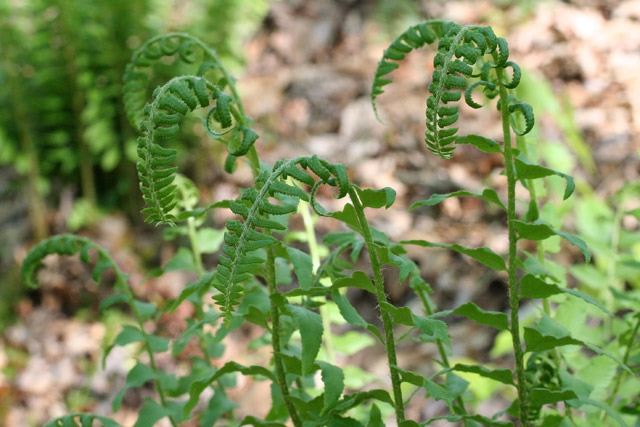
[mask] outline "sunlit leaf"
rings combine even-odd
[[[481,193],[477,193],[465,190],[462,190],[444,194],[433,194],[429,199],[423,200],[413,203],[409,209],[410,210],[423,206],[433,206],[439,204],[444,200],[453,197],[472,197],[479,198],[496,205],[505,210],[507,210],[494,189],[486,189]]]
[[[530,393],[528,397],[531,405],[535,407],[541,406],[547,404],[555,403],[560,401],[564,401],[572,399],[577,398],[577,396],[573,391],[569,390],[560,391],[550,390],[542,388],[534,388]]]
[[[526,346],[526,351],[529,352],[549,350],[556,347],[568,345],[585,345],[582,341],[573,338],[569,336],[560,337],[560,338],[550,335],[542,335],[537,329],[526,327],[524,329],[524,339]]]
[[[401,241],[400,244],[408,244],[426,247],[439,247],[453,250],[471,257],[492,269],[499,271],[503,271],[506,270],[506,265],[504,259],[490,249],[485,247],[477,248],[467,248],[463,246],[455,244],[449,244],[435,243],[423,240],[408,240],[406,241]]]
[[[573,193],[575,189],[575,183],[573,177],[557,171],[532,163],[527,159],[520,156],[515,159],[515,166],[517,175],[517,179],[536,179],[554,175],[558,176],[566,180],[566,185],[563,197],[564,200],[568,199]]]
[[[339,400],[344,388],[344,372],[338,367],[325,362],[318,362],[321,369],[321,377],[324,384],[324,400],[325,408],[330,408]]]
[[[507,385],[515,385],[513,378],[513,371],[506,369],[490,369],[481,365],[472,365],[456,364],[453,368],[453,370],[462,372],[473,373],[481,376],[487,378],[489,378]]]
[[[501,312],[491,311],[485,311],[472,302],[468,302],[453,310],[453,314],[461,315],[477,322],[483,324],[493,327],[499,330],[509,330],[508,319],[507,315]]]
[[[520,221],[514,219],[513,223],[519,235],[519,238],[522,238],[536,241],[543,240],[555,235],[562,237],[581,251],[588,263],[591,258],[591,254],[585,242],[579,237],[575,235],[552,229],[549,225],[541,222],[527,223]]]
[[[302,346],[302,369],[303,375],[311,372],[312,367],[321,345],[323,330],[322,319],[320,315],[303,307],[292,305],[288,305],[288,309],[291,311],[300,331]]]
[[[133,427],[145,427],[155,425],[156,422],[165,417],[171,414],[170,410],[162,406],[158,403],[151,399],[147,399],[145,403],[139,412],[137,420]]]
[[[382,415],[380,410],[376,404],[372,404],[369,419],[367,425],[367,427],[385,427],[385,426],[382,419]]]
[[[298,282],[301,289],[307,290],[311,288],[313,276],[312,269],[313,271],[312,261],[310,255],[297,249],[291,247],[287,247],[287,252],[293,265],[293,269],[298,279]]]
[[[527,273],[520,281],[521,293],[521,298],[546,298],[552,295],[563,293],[566,293],[581,299],[586,302],[595,306],[610,316],[611,314],[608,309],[601,304],[594,298],[588,295],[574,289],[563,288],[554,284],[550,284]]]
[[[381,208],[383,207],[388,208],[395,202],[396,193],[394,189],[387,187],[378,190],[368,189],[363,190],[356,186],[354,186],[364,208],[368,207],[375,208]]]
[[[478,149],[486,153],[497,153],[502,151],[498,143],[492,139],[477,135],[471,134],[464,136],[460,136],[456,138],[456,144],[467,144],[475,146]]]

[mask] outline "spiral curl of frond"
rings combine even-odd
[[[515,96],[510,94],[507,99],[502,101],[507,103],[507,107],[510,114],[510,124],[511,128],[516,135],[521,136],[528,134],[533,129],[535,122],[535,118],[532,106],[530,104],[521,101]],[[496,106],[498,111],[501,112],[502,104],[500,101]]]
[[[438,52],[434,58],[434,71],[429,90],[431,94],[427,100],[425,142],[429,150],[438,156],[446,159],[450,158],[454,148],[451,144],[455,141],[458,128],[452,127],[458,120],[458,105],[451,106],[446,104],[459,101],[463,92],[467,89],[468,83],[467,79],[473,77],[474,66],[484,55],[497,51],[499,44],[498,39],[489,27],[477,27],[473,26],[461,27],[457,25],[452,25],[448,33],[439,41]],[[465,96],[467,100],[471,97]]]
[[[455,24],[450,22],[433,20],[435,21],[426,21],[410,27],[392,42],[390,46],[384,51],[383,56],[379,62],[377,67],[372,85],[371,94],[371,101],[376,117],[380,120],[378,113],[376,102],[376,98],[380,95],[384,93],[384,86],[393,82],[386,76],[399,67],[398,62],[404,59],[407,54],[413,50],[420,48],[426,44],[430,44],[444,35],[448,33],[450,26]]]
[[[473,99],[473,91],[481,87],[486,98],[493,99],[498,95],[499,87],[513,89],[517,87],[521,78],[521,68],[514,62],[509,60],[509,48],[505,39],[496,36],[490,27],[470,26],[463,27],[452,22],[434,21],[425,21],[410,28],[392,42],[385,52],[377,67],[371,94],[372,104],[377,117],[376,97],[383,93],[383,87],[392,81],[385,76],[398,67],[397,61],[402,60],[412,50],[438,40],[438,51],[433,60],[434,70],[429,88],[430,95],[427,100],[425,142],[428,149],[439,157],[447,159],[451,157],[457,136],[458,128],[454,126],[459,117],[459,106],[452,104],[461,100],[463,92],[465,101],[471,108],[481,108],[483,105]],[[534,121],[532,109],[528,104],[509,101],[509,110],[513,117],[512,128],[517,135],[527,134],[533,126]],[[524,127],[519,127],[513,124],[518,121],[514,116],[524,117]],[[498,75],[502,76],[499,82]]]
[[[183,63],[193,64],[199,59],[198,50],[202,52],[203,61],[196,75],[201,76],[208,70],[212,68],[222,68],[214,52],[198,39],[188,34],[182,33],[171,33],[165,35],[161,35],[150,39],[134,52],[131,61],[126,67],[123,79],[124,86],[123,93],[126,114],[132,124],[137,130],[141,130],[141,122],[144,117],[143,110],[148,98],[147,90],[150,81],[151,67],[164,57],[176,55]],[[221,90],[225,88],[218,82],[217,83]]]
[[[173,224],[176,219],[170,212],[175,206],[175,185],[172,184],[178,167],[172,166],[176,160],[176,150],[162,147],[157,141],[174,137],[179,132],[179,123],[184,115],[200,107],[205,107],[209,105],[211,99],[216,100],[225,94],[210,84],[202,77],[188,76],[181,76],[173,79],[163,86],[155,89],[153,101],[145,106],[143,119],[141,123],[142,136],[138,138],[137,150],[139,158],[137,165],[140,187],[146,206],[142,211],[147,217],[144,221],[168,224]],[[225,120],[231,120],[229,112]]]
[[[332,164],[315,156],[278,161],[270,172],[265,172],[256,178],[256,185],[247,189],[234,201],[230,203],[231,211],[242,218],[228,220],[218,267],[212,279],[212,286],[220,292],[214,297],[225,319],[226,323],[230,322],[234,309],[240,302],[243,292],[242,283],[250,279],[254,273],[260,269],[265,260],[256,255],[253,251],[275,244],[278,240],[269,233],[285,231],[286,227],[270,217],[295,213],[300,200],[309,202],[315,195],[309,196],[303,189],[287,181],[288,178],[301,184],[313,187],[324,184],[339,188],[336,198],[346,197],[350,187],[345,166],[341,164]],[[282,203],[276,204],[269,201],[269,197],[278,198],[283,195],[287,197],[279,199]],[[308,169],[318,176],[319,181],[306,171]]]
[[[137,168],[145,206],[142,212],[147,216],[146,221],[173,225],[177,218],[170,213],[175,206],[175,185],[172,185],[177,169],[174,165],[177,151],[161,146],[158,141],[171,138],[177,135],[182,117],[195,109],[212,105],[203,121],[207,134],[225,143],[229,154],[224,168],[232,173],[236,158],[246,155],[259,137],[249,126],[252,121],[244,115],[243,107],[235,89],[233,80],[219,60],[215,51],[198,39],[183,33],[173,33],[152,38],[134,52],[131,62],[127,66],[124,78],[124,100],[127,116],[137,130],[143,134],[138,139],[138,157]],[[154,91],[151,100],[147,104],[147,87],[150,80],[151,67],[163,57],[176,55],[183,63],[194,64],[200,63],[196,75],[176,77]],[[217,71],[217,75],[203,77],[212,70]]]
[[[124,276],[114,262],[108,255],[106,251],[88,239],[73,235],[66,234],[51,237],[42,241],[32,248],[23,261],[21,267],[21,275],[26,284],[36,289],[38,285],[35,279],[36,272],[42,261],[46,256],[54,254],[69,256],[74,255],[79,253],[82,261],[88,265],[91,261],[89,251],[93,249],[98,251],[98,260],[92,271],[92,278],[98,283],[101,276],[106,269],[111,268],[115,271],[119,280],[125,280]]]

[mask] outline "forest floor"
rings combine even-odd
[[[372,8],[361,1],[317,0],[312,2],[291,0],[275,2],[261,28],[246,45],[246,73],[238,78],[243,98],[261,136],[257,146],[263,160],[271,163],[282,157],[313,153],[348,165],[350,176],[364,188],[394,187],[398,201],[389,211],[372,213],[371,221],[394,239],[418,239],[487,247],[505,254],[508,240],[503,217],[474,199],[449,199],[438,207],[408,211],[409,205],[430,195],[462,189],[476,191],[490,184],[506,193],[506,181],[500,174],[500,158],[459,147],[452,161],[443,161],[428,154],[423,142],[425,101],[433,56],[425,51],[410,54],[377,104],[386,126],[377,122],[370,105],[370,84],[382,51],[407,22],[386,25],[371,16]],[[640,129],[640,2],[603,0],[556,2],[521,2],[529,6],[497,6],[492,2],[478,0],[470,2],[423,2],[420,9],[423,16],[490,25],[509,40],[511,56],[531,76],[519,97],[534,104],[539,130],[540,153],[554,153],[577,179],[606,201],[626,182],[639,179]],[[90,281],[88,271],[75,259],[50,258],[38,276],[43,289],[16,304],[17,321],[0,335],[0,426],[33,426],[72,410],[110,414],[110,400],[123,384],[132,356],[127,348],[114,348],[103,371],[99,366],[103,346],[121,320],[116,316],[101,323],[95,313],[98,298],[109,294]],[[165,243],[158,252],[154,230],[131,225],[121,214],[113,213],[83,232],[111,251],[142,299],[157,300],[175,297],[193,277],[177,271],[152,280],[143,280],[145,254],[156,252],[155,262],[164,263],[173,255],[174,247]],[[433,299],[443,311],[470,300],[488,310],[507,310],[505,277],[447,251],[422,250],[411,253],[434,290]],[[486,362],[495,339],[491,329],[456,320],[449,328],[456,356]],[[251,179],[242,172],[226,178],[216,164],[200,187],[203,199],[213,201],[230,198]],[[479,133],[500,140],[500,125],[495,111],[462,109],[460,134]],[[232,391],[242,409],[260,415],[269,407],[261,404],[265,384],[246,381]],[[436,352],[431,346],[408,343],[399,348],[399,365],[418,371]],[[383,349],[357,353],[350,359],[384,382],[386,365]],[[244,329],[235,335],[220,363],[269,356],[265,354],[246,354],[245,348],[254,331]],[[122,410],[112,417],[124,425],[132,425],[145,391],[127,393]],[[406,416],[424,420],[447,408],[437,402],[426,405],[417,395]],[[414,304],[415,297],[407,286],[396,285],[387,289],[393,303]],[[163,318],[161,327],[174,334],[180,331],[189,312]],[[354,295],[354,303],[365,317],[375,318],[373,302]],[[564,247],[558,255],[559,262],[570,262],[580,255]],[[491,414],[504,404],[497,398],[478,411]],[[12,251],[17,265],[31,243],[25,242]],[[318,234],[334,231],[331,224],[319,222]],[[174,362],[168,357],[157,362],[165,366]],[[223,218],[212,219],[221,228]],[[395,284],[392,271],[386,281]],[[497,361],[509,367],[510,359]]]

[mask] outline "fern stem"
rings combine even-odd
[[[302,427],[302,422],[298,413],[290,399],[290,395],[285,373],[284,366],[281,356],[280,329],[280,312],[276,298],[278,294],[275,273],[275,258],[272,246],[266,249],[267,254],[266,269],[266,278],[268,285],[270,299],[272,323],[272,339],[273,357],[277,381],[287,410],[295,427]]]
[[[197,242],[195,220],[193,217],[189,217],[187,221],[188,234],[189,238],[195,265],[198,276],[201,279],[205,272],[202,263],[200,250]],[[209,365],[211,358],[211,356],[208,349],[205,337],[200,337],[199,342],[205,360]],[[193,304],[196,312],[196,316],[199,320],[204,318],[204,310],[202,304]],[[200,298],[201,302],[202,298]]]
[[[201,253],[197,242],[195,220],[192,216],[187,219],[187,230],[191,248],[194,261],[195,268],[199,278],[204,274],[204,269],[202,264]]]
[[[500,83],[499,88],[499,97],[504,143],[504,152],[505,166],[508,184],[508,200],[507,207],[509,248],[508,261],[508,286],[510,306],[510,325],[516,366],[517,386],[520,413],[519,417],[522,426],[526,426],[528,417],[528,400],[525,378],[524,359],[520,337],[519,314],[519,287],[517,277],[517,237],[514,223],[516,219],[515,204],[515,191],[516,181],[510,131],[510,114],[508,106],[508,94],[506,88]],[[501,82],[505,81],[504,68],[496,68],[497,80]]]
[[[556,377],[560,384],[564,384],[559,374],[563,359],[562,358],[558,349],[554,348],[550,350],[551,354],[551,358],[554,364],[555,372],[557,373]],[[526,182],[526,186],[530,194],[531,202],[535,204],[537,210],[539,205],[536,187],[533,179],[528,179]],[[528,145],[525,137],[517,135],[516,138],[518,147],[523,154],[528,158],[529,156]],[[545,265],[545,253],[543,243],[542,241],[536,241],[536,251],[538,260],[543,265]],[[546,315],[550,317],[551,315],[551,310],[548,297],[542,299],[543,310]],[[568,405],[565,405],[565,415],[571,420],[573,420],[571,409]]]
[[[381,315],[385,337],[385,345],[387,354],[394,398],[396,419],[399,426],[405,419],[400,377],[398,370],[393,324],[390,314],[385,309],[380,308]],[[374,278],[374,283],[378,304],[381,307],[383,303],[388,303],[386,296],[380,264],[377,257],[371,231],[364,213],[364,209],[355,190],[352,186],[349,190],[349,195],[354,207],[362,232],[369,257]]]
[[[442,343],[440,339],[436,338],[436,344],[438,348],[439,353],[441,357],[443,366],[447,368],[450,367],[449,361],[446,352]],[[433,314],[433,311],[426,297],[423,289],[415,289],[418,295],[425,308],[425,313],[429,316]]]
[[[616,279],[616,262],[622,224],[621,225],[622,218],[625,212],[622,201],[620,199],[615,211],[612,223],[612,228],[610,240],[610,255],[607,268],[607,282],[613,287],[620,291],[624,291],[624,287],[619,280]],[[613,304],[613,301],[611,297],[612,293],[608,292],[605,295],[605,301],[610,308]],[[611,322],[609,319],[606,323],[609,335],[613,333],[611,327]]]

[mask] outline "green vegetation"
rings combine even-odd
[[[620,225],[623,215],[639,216],[638,210],[624,211],[624,199],[638,196],[638,185],[624,187],[613,205],[585,198],[578,205],[578,236],[561,230],[563,216],[553,197],[560,182],[561,200],[569,199],[577,188],[572,176],[536,163],[527,139],[535,124],[532,106],[518,99],[522,71],[509,57],[508,43],[489,27],[464,26],[442,21],[427,21],[406,29],[385,51],[376,71],[371,94],[373,105],[402,59],[413,50],[430,44],[437,50],[427,102],[425,143],[430,152],[447,160],[459,144],[502,156],[509,187],[504,201],[495,189],[437,194],[412,206],[435,205],[450,197],[475,197],[501,208],[507,221],[509,246],[506,258],[486,247],[474,248],[421,240],[394,241],[369,224],[364,210],[388,208],[396,201],[394,189],[362,189],[349,180],[346,167],[312,155],[280,160],[271,166],[261,162],[255,145],[258,139],[229,72],[216,52],[199,39],[182,32],[153,37],[136,50],[124,74],[124,102],[126,115],[137,131],[137,168],[146,220],[188,237],[189,246],[181,249],[163,270],[186,269],[199,275],[176,299],[159,304],[137,299],[125,275],[105,250],[84,237],[62,235],[43,240],[30,251],[22,266],[23,278],[32,286],[39,263],[47,254],[80,255],[98,282],[106,269],[114,271],[116,294],[101,303],[102,310],[125,304],[133,315],[133,323],[124,325],[106,349],[136,343],[143,355],[127,374],[126,384],[113,400],[112,409],[118,411],[127,390],[152,382],[156,397],[145,401],[135,426],[150,426],[164,417],[174,426],[196,418],[199,425],[312,426],[383,426],[393,417],[398,426],[426,425],[440,419],[469,426],[630,424],[638,419],[637,394],[638,336],[640,298],[624,289],[625,281],[637,286],[639,265],[628,254],[638,236],[623,232]],[[469,301],[450,311],[439,311],[429,296],[431,289],[406,251],[406,245],[453,250],[507,276],[510,314],[487,310]],[[223,144],[227,150],[226,171],[233,174],[239,162],[249,163],[254,182],[235,199],[201,207],[195,185],[177,173],[178,151],[166,143],[179,137],[183,116],[198,115],[208,135]],[[500,331],[493,353],[512,355],[513,369],[495,368],[495,364],[451,363],[452,348],[445,318],[452,313]],[[233,361],[216,368],[212,361],[221,355],[230,333],[250,322],[264,331],[251,347],[268,346],[272,359],[261,365],[246,366]],[[239,420],[227,391],[239,374],[271,382],[271,408],[263,420],[251,415]],[[458,136],[459,100],[474,108],[482,108],[481,97],[490,105],[495,99],[502,124],[502,143],[480,135]],[[386,350],[391,388],[363,387],[372,381],[359,369],[337,363],[336,353],[348,354],[375,343]],[[406,370],[397,359],[396,344],[407,339],[434,345],[440,356],[432,376]],[[422,302],[421,310],[391,305],[385,293],[383,269],[397,268],[400,283],[406,281]],[[496,414],[477,414],[477,398],[466,379],[470,374],[494,384],[508,404]],[[171,339],[161,330],[148,330],[144,323],[176,310],[182,304],[192,304],[195,313],[182,334]],[[429,420],[408,420],[404,409],[418,392],[445,403],[449,413]],[[359,288],[374,295],[382,327],[367,322],[345,296],[348,288]],[[180,357],[191,340],[198,342],[200,353],[191,356],[187,373],[166,372],[155,362],[158,352]],[[72,413],[49,422],[48,426],[90,425],[95,420],[112,427],[119,424],[99,415]],[[148,87],[167,58],[194,71],[168,78],[149,95]],[[587,262],[567,267],[556,264],[549,255],[562,244],[575,249]],[[343,224],[345,231],[329,233],[318,243],[312,217],[326,217]],[[232,212],[224,231],[205,227],[202,218],[215,208]],[[329,211],[319,203],[327,191],[345,202],[341,211]],[[221,250],[215,270],[204,269],[201,256]],[[588,294],[568,286],[567,272],[590,287]],[[332,331],[331,323],[350,326],[349,339]],[[537,253],[526,252],[518,242],[532,241]],[[523,303],[537,308],[531,315],[520,316]],[[369,262],[366,270],[356,261],[364,251]],[[296,231],[292,216],[301,215],[303,227]],[[543,194],[543,180],[549,182],[549,194]],[[597,259],[592,265],[588,243]],[[517,205],[526,199],[522,216]],[[526,191],[516,194],[517,183]]]
[[[122,77],[130,57],[130,49],[138,47],[145,38],[167,31],[173,2],[156,3],[150,0],[129,1],[123,0],[103,1],[36,0],[25,2],[2,2],[0,9],[3,54],[0,60],[0,101],[9,107],[0,111],[0,164],[13,166],[25,180],[23,184],[28,195],[32,227],[37,239],[48,236],[47,207],[59,203],[58,195],[63,187],[70,187],[77,201],[68,225],[73,230],[96,220],[99,207],[120,209],[134,216],[139,206],[133,163],[136,159],[135,134],[128,122],[121,100],[123,89]],[[212,1],[194,2],[191,13],[185,17],[194,33],[209,41],[222,58],[237,65],[243,60],[237,53],[247,33],[253,30],[266,12],[267,1]],[[144,85],[167,81],[171,75],[188,72],[178,66],[162,65],[153,82],[145,80]],[[195,137],[189,129],[180,135],[186,149],[199,150],[200,158],[208,158],[212,155],[194,146]],[[215,27],[208,22],[213,16],[218,17]]]

